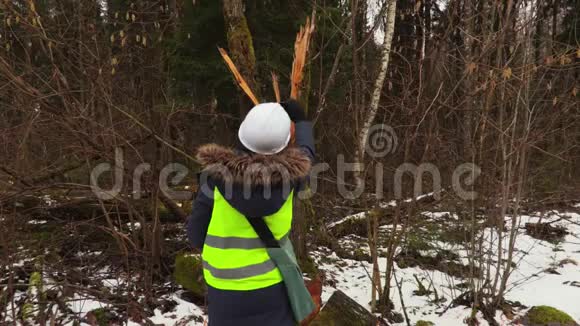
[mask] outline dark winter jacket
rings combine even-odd
[[[261,217],[271,215],[278,211],[288,198],[290,191],[298,192],[304,184],[314,158],[314,145],[311,122],[301,121],[295,124],[296,145],[288,148],[277,154],[269,156],[250,153],[246,151],[229,149],[213,144],[203,146],[198,150],[197,158],[204,167],[205,177],[200,178],[199,190],[193,205],[193,209],[187,225],[188,237],[193,247],[201,249],[204,243],[212,213],[213,201],[210,190],[217,187],[232,207],[248,217]],[[238,291],[220,290],[208,286],[209,326],[245,325],[276,326],[295,325],[291,309],[283,282],[272,286],[254,291]],[[275,166],[282,165],[289,174],[289,187],[283,187],[283,176],[274,172],[269,178],[265,178],[263,171],[256,170],[248,173],[248,168]],[[244,191],[242,181],[249,177],[251,184],[250,191]],[[270,185],[271,194],[265,199],[264,192],[264,185]],[[227,167],[230,174],[220,173],[216,166]],[[228,184],[233,186],[231,191],[226,190]],[[223,180],[231,177],[234,180]]]

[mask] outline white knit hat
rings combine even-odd
[[[259,154],[270,155],[275,154],[283,150],[289,143],[291,136],[291,121],[288,115],[282,106],[277,103],[263,103],[257,105],[251,109],[241,124],[238,133],[238,137],[242,144],[248,149]]]

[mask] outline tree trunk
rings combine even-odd
[[[552,6],[553,6],[552,11],[552,24],[551,29],[552,27],[551,36],[551,52],[554,56],[557,52],[555,48],[556,46],[556,40],[558,32],[558,16],[560,4],[559,6],[559,0],[554,0]]]
[[[259,97],[259,90],[255,78],[255,67],[256,61],[253,44],[252,36],[248,26],[246,18],[244,14],[245,6],[242,0],[223,0],[223,10],[230,55],[235,64],[253,92]],[[253,104],[242,94],[240,94],[240,117],[244,117]]]
[[[395,23],[396,9],[396,0],[389,0],[388,8],[386,11],[386,17],[387,21],[382,48],[382,57],[378,75],[374,87],[368,112],[364,120],[363,126],[361,130],[355,161],[356,165],[362,166],[364,162],[365,149],[371,126],[374,121],[377,114],[382,91],[388,68]],[[357,187],[362,187],[364,183],[362,171],[355,171],[355,180]]]
[[[382,325],[386,325],[386,323],[372,314],[366,309],[351,298],[346,295],[341,291],[337,290],[332,295],[328,301],[324,306],[318,315],[309,325],[313,326],[320,325],[350,325],[355,326]]]
[[[394,30],[396,11],[396,0],[390,0],[388,4],[388,8],[385,12],[387,21],[382,50],[382,58],[380,64],[380,68],[372,95],[370,104],[370,108],[364,120],[355,157],[355,162],[358,168],[355,171],[355,181],[357,189],[362,189],[364,186],[364,180],[363,169],[365,150],[368,136],[371,125],[374,121],[377,114],[381,95],[388,67]],[[377,253],[372,249],[376,244],[376,237],[376,232],[369,230],[369,236],[375,238],[369,244],[374,255],[373,260],[373,273],[372,280],[373,284],[371,296],[371,308],[375,308],[377,293],[380,295],[380,290],[376,291],[381,287],[380,280],[380,275],[378,265]],[[378,228],[378,223],[375,217],[370,225],[374,228]]]
[[[469,17],[466,22],[466,28],[467,32],[464,41],[464,56],[466,59],[465,66],[461,73],[468,72],[465,78],[463,94],[465,96],[466,110],[464,111],[463,122],[464,127],[463,132],[463,149],[464,159],[470,161],[473,159],[473,144],[472,144],[474,129],[473,112],[476,112],[477,102],[476,95],[474,93],[475,86],[477,82],[476,61],[478,54],[476,54],[476,44],[474,36],[476,35],[476,20],[477,10],[475,1],[470,0],[464,2],[464,12],[466,17]]]

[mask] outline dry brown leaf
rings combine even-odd
[[[558,102],[558,98],[556,95],[553,99],[553,102],[552,103],[554,107]]]
[[[577,87],[575,87],[572,89],[572,93],[573,97],[576,97],[577,95]]]
[[[510,67],[508,67],[506,68],[502,71],[502,78],[503,76],[504,80],[506,80],[510,78],[511,78],[512,74],[512,71]]]
[[[470,62],[466,67],[467,73],[470,75],[477,70],[477,66],[474,62]]]

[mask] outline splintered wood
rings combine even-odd
[[[219,52],[226,63],[228,67],[234,76],[238,84],[253,103],[255,105],[260,104],[257,98],[252,91],[247,83],[244,79],[231,59],[227,53],[223,48],[218,48]]]
[[[291,98],[298,99],[300,93],[300,89],[303,78],[303,72],[307,57],[310,41],[315,28],[314,21],[315,17],[313,13],[312,19],[307,18],[305,25],[301,27],[299,32],[297,35],[294,47],[294,59],[292,68],[291,83]]]
[[[311,38],[315,28],[315,14],[313,11],[312,18],[308,17],[305,25],[301,27],[297,35],[294,47],[294,57],[291,76],[291,92],[290,97],[297,100],[300,95],[300,89],[302,85],[303,74]],[[259,101],[252,91],[227,53],[223,48],[218,48],[221,55],[239,85],[246,95],[250,98],[254,105],[259,104]],[[276,74],[272,71],[272,81],[277,103],[281,101],[281,98],[279,86],[279,80]]]
[[[271,74],[272,82],[276,100],[277,102],[281,102],[281,98],[279,84],[279,79],[277,75],[272,71]]]

